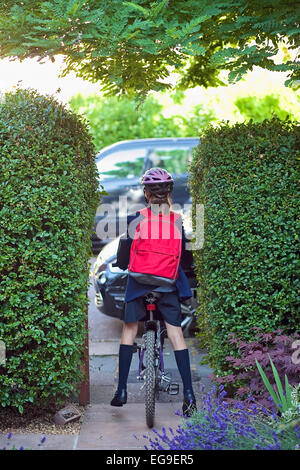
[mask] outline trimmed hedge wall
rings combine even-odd
[[[204,248],[194,253],[196,270],[199,286],[198,326],[201,346],[208,349],[208,360],[216,375],[228,373],[226,356],[237,356],[237,352],[228,342],[229,333],[234,332],[246,341],[254,339],[252,327],[261,327],[265,332],[281,328],[289,334],[300,330],[299,296],[299,280],[297,276],[299,261],[297,256],[298,236],[299,167],[296,163],[300,153],[300,126],[294,123],[275,118],[261,123],[237,124],[231,127],[228,123],[223,123],[217,128],[209,127],[202,136],[190,167],[190,184],[193,201],[193,225],[197,224],[196,204],[204,204]]]
[[[59,403],[73,392],[81,378],[80,367],[84,348],[85,326],[91,245],[90,237],[97,205],[100,201],[98,190],[97,171],[94,159],[95,151],[85,123],[81,119],[50,97],[41,96],[35,90],[19,90],[5,95],[0,104],[0,300],[0,338],[6,344],[6,363],[0,367],[0,402],[3,407],[9,406],[16,407],[22,413],[27,402],[42,405],[55,401]]]

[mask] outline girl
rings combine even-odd
[[[171,285],[162,285],[163,283],[157,281],[157,285],[146,283],[139,282],[129,274],[126,289],[122,319],[124,323],[119,351],[119,378],[118,387],[111,402],[111,406],[123,406],[127,401],[127,381],[133,353],[133,346],[138,329],[138,321],[142,320],[145,315],[145,309],[142,296],[151,291],[157,291],[162,293],[158,301],[158,308],[164,319],[168,336],[173,348],[177,365],[182,379],[184,397],[182,409],[184,417],[189,417],[196,409],[196,402],[192,385],[189,352],[183,336],[181,325],[181,314],[180,301],[188,300],[192,295],[188,280],[181,265],[193,263],[191,252],[185,249],[186,240],[180,218],[177,214],[176,224],[181,233],[181,255],[177,280]],[[152,168],[143,175],[141,182],[144,187],[144,192],[146,203],[152,214],[175,215],[171,210],[171,201],[170,194],[173,188],[174,181],[172,177],[166,170],[159,168]],[[127,231],[126,238],[120,238],[116,264],[120,269],[127,270],[130,259],[130,252],[136,229],[145,216],[145,211],[141,211],[127,218]]]

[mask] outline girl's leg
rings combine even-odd
[[[183,414],[186,416],[190,416],[196,409],[196,402],[193,390],[190,365],[189,352],[186,343],[184,339],[183,334],[181,327],[177,327],[169,324],[165,322],[169,339],[173,347],[174,352],[177,365],[179,371],[182,379],[183,385],[184,390],[183,391],[184,396],[183,409]]]
[[[138,327],[138,322],[132,323],[123,323],[123,329],[119,351],[119,376],[118,387],[114,397],[111,402],[111,406],[121,406],[127,402],[127,383],[133,352],[133,344],[137,333]]]
[[[119,379],[118,388],[119,390],[127,388],[127,381],[131,364],[133,352],[133,345],[138,329],[138,321],[133,323],[123,323],[123,329],[121,338],[121,342],[119,350]]]
[[[167,329],[168,337],[171,342],[174,351],[187,349],[187,346],[183,335],[182,328],[180,327],[174,326],[170,324],[165,321],[165,324]]]
[[[129,345],[133,345],[138,329],[138,322],[125,323],[124,321],[123,325],[123,329],[121,339],[121,344]]]

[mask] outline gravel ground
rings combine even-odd
[[[86,408],[75,403],[68,402],[57,408],[51,408],[44,410],[31,407],[27,408],[21,416],[18,411],[13,409],[4,409],[0,410],[0,433],[8,434],[9,433],[19,433],[21,434],[26,433],[49,434],[79,434],[81,425]],[[61,426],[57,426],[53,421],[53,418],[56,412],[70,404],[76,407],[81,412],[81,417],[78,421]]]

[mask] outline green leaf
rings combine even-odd
[[[283,410],[282,409],[280,405],[280,397],[272,387],[269,381],[260,365],[256,359],[256,364],[263,381],[266,387],[273,399],[275,404],[279,410]]]
[[[292,406],[291,388],[290,384],[289,384],[287,376],[285,374],[285,389],[286,393],[287,407],[288,409],[292,408],[293,404]]]
[[[123,4],[128,6],[135,10],[140,12],[143,13],[144,16],[147,17],[149,16],[150,12],[149,10],[137,4],[130,2],[127,1],[123,2]]]
[[[269,354],[268,353],[269,358],[272,368],[273,373],[277,387],[280,397],[282,408],[282,412],[286,411],[287,409],[287,405],[286,398],[285,398],[282,385],[279,375]]]

